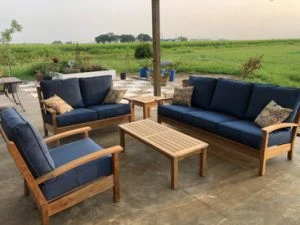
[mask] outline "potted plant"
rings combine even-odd
[[[165,67],[167,71],[168,71],[170,76],[169,77],[169,81],[174,81],[176,77],[176,71],[177,67],[181,64],[181,60],[176,62],[168,61],[169,62]]]
[[[160,75],[161,75],[160,78],[160,85],[162,86],[166,86],[168,82],[169,78],[169,72],[164,69],[162,69]],[[152,73],[151,76],[151,85],[155,84],[154,83]]]
[[[139,73],[141,78],[148,78],[149,74],[150,74],[150,70],[149,68],[151,67],[152,63],[152,61],[148,59],[144,59],[146,60],[142,60],[140,66],[141,64],[141,68],[139,69]]]

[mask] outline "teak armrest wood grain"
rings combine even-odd
[[[41,225],[49,225],[49,217],[80,202],[92,197],[113,187],[113,200],[117,203],[120,199],[119,163],[119,153],[123,150],[121,146],[114,146],[82,157],[57,168],[44,176],[37,178],[33,176],[26,163],[16,146],[14,142],[10,141],[1,127],[0,128],[0,132],[7,145],[8,151],[16,163],[24,178],[24,196],[31,194],[41,214]],[[83,164],[110,154],[112,154],[112,169],[113,173],[111,175],[99,178],[87,184],[81,186],[62,195],[50,200],[47,200],[40,188],[40,184],[48,180],[56,177],[70,170]],[[82,132],[87,132],[91,128],[85,128],[74,131],[76,132],[66,132],[70,134]],[[58,137],[65,137],[64,134]]]
[[[158,114],[157,116],[159,124],[163,122],[173,126],[188,134],[193,136],[220,148],[225,148],[229,150],[233,150],[240,153],[250,156],[259,160],[259,169],[258,173],[261,177],[265,174],[266,168],[266,164],[267,160],[281,154],[286,153],[288,160],[292,160],[294,154],[296,137],[297,133],[297,129],[300,124],[300,112],[296,115],[295,123],[284,123],[278,124],[263,128],[262,131],[263,135],[262,136],[261,148],[259,150],[240,143],[223,137],[209,132],[193,126],[180,122]],[[284,128],[291,128],[291,142],[285,144],[268,147],[269,137],[270,133],[277,130],[283,129]]]
[[[75,129],[88,126],[94,129],[102,128],[120,124],[121,123],[131,122],[133,120],[133,116],[134,116],[132,111],[128,114],[120,116],[103,119],[95,120],[93,121],[76,124],[65,126],[58,126],[57,121],[57,116],[59,116],[59,114],[57,114],[55,110],[46,107],[44,103],[43,102],[43,98],[42,91],[40,86],[37,86],[37,91],[42,119],[43,119],[44,133],[47,138],[49,131],[53,134],[56,134]],[[51,119],[51,123],[49,123],[46,119],[46,113],[50,113]]]
[[[51,143],[55,141],[58,141],[64,138],[75,135],[83,133],[84,137],[88,137],[88,132],[92,130],[92,128],[90,127],[82,127],[84,128],[79,128],[72,130],[63,132],[44,139],[44,142],[47,144]]]
[[[55,178],[60,175],[79,166],[108,155],[113,154],[120,153],[123,149],[121,146],[117,145],[112,147],[104,149],[105,150],[95,152],[84,156],[75,160],[71,161],[70,162],[59,167],[58,167],[52,171],[36,179],[36,182],[39,184],[43,183],[48,180]]]

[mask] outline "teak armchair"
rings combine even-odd
[[[7,137],[12,135],[7,126],[9,126],[16,123],[12,121],[9,125],[5,124],[5,121],[8,117],[1,112],[1,124],[0,131],[7,144],[7,147],[9,152],[16,163],[24,178],[24,195],[27,196],[31,193],[40,211],[42,225],[49,225],[49,217],[82,201],[92,197],[99,193],[107,190],[113,187],[113,198],[116,203],[120,200],[119,173],[119,163],[118,154],[123,150],[121,146],[114,146],[109,148],[103,149],[99,146],[99,151],[95,151],[84,155],[68,162],[62,165],[57,166],[52,170],[38,177],[32,172],[32,166],[28,165],[28,158],[24,159],[22,152],[19,148],[20,144],[17,144]],[[46,187],[42,185],[48,182],[48,186],[66,178],[62,176],[73,177],[72,171],[77,170],[91,169],[88,167],[94,162],[99,164],[101,159],[108,164],[112,168],[108,168],[110,172],[108,175],[100,176],[84,184],[76,187],[71,190],[64,191],[63,193],[56,193],[54,197],[51,195],[51,191],[58,191],[50,189],[54,186]],[[48,144],[73,135],[83,134],[83,141],[75,141],[77,145],[82,146],[82,143],[93,143],[93,146],[98,146],[88,138],[88,132],[92,129],[88,127],[85,127],[62,133],[44,139],[44,143]],[[15,118],[18,113],[11,108],[7,114],[12,114]],[[63,146],[67,146],[67,144],[57,147],[54,151],[63,151]],[[23,126],[28,126],[28,121],[20,121],[27,124]],[[16,142],[21,141],[17,137]],[[23,151],[25,146],[21,146]],[[70,148],[68,151],[72,151]],[[24,118],[20,115],[22,119]]]

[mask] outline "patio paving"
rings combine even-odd
[[[285,155],[269,160],[266,175],[262,177],[257,176],[258,161],[245,156],[219,149],[210,148],[208,154],[208,174],[204,178],[198,176],[198,157],[189,157],[179,163],[179,188],[175,190],[170,190],[170,163],[167,158],[133,138],[126,137],[126,153],[120,154],[121,201],[113,204],[112,197],[112,191],[107,191],[62,212],[50,218],[50,225],[68,224],[93,225],[99,224],[127,225],[140,224],[153,225],[157,224],[168,225],[192,225],[196,224],[215,225],[278,225],[284,224],[300,225],[300,137],[297,138],[295,159],[287,162]],[[23,180],[7,150],[4,141],[0,138],[0,224],[11,225],[29,225],[40,224],[39,213],[31,197],[23,197]],[[42,131],[42,122],[37,99],[31,85],[22,86],[20,93],[21,100],[27,110],[24,114],[41,133]],[[119,143],[118,126],[96,130],[91,132],[91,138],[105,148]],[[132,82],[132,88],[150,91],[148,81],[137,82],[133,79],[126,82]],[[0,96],[0,106],[12,106],[4,96]],[[142,119],[142,111],[138,106],[136,115],[137,119]],[[155,109],[152,110],[153,120],[156,120]],[[137,87],[136,83],[141,83],[144,88]],[[166,91],[171,91],[172,87],[166,87]]]

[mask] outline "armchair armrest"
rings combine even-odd
[[[42,176],[36,179],[37,184],[39,184],[43,183],[48,180],[52,179],[62,174],[88,162],[101,158],[107,155],[120,153],[123,149],[121,146],[117,145],[112,147],[104,149],[105,150],[95,152],[84,156],[69,162],[70,163],[65,164]]]
[[[88,137],[88,132],[92,130],[92,128],[90,127],[82,127],[84,128],[79,128],[68,131],[54,135],[50,137],[44,139],[45,143],[47,144],[52,142],[57,141],[66,137],[68,137],[74,135],[83,133],[85,137]]]
[[[281,124],[277,124],[262,128],[262,130],[264,133],[268,133],[268,134],[274,131],[284,128],[289,128],[296,127],[299,125],[295,123],[279,123]]]
[[[57,113],[54,109],[45,107],[43,109],[53,115],[54,114],[55,115]]]

